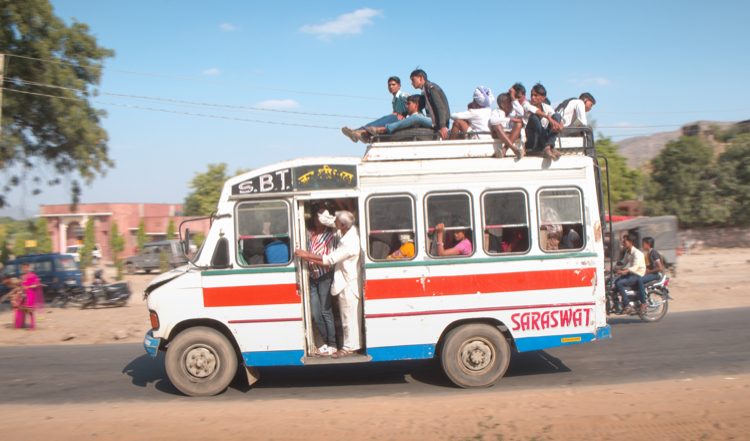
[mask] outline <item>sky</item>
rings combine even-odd
[[[464,111],[476,86],[489,86],[497,96],[519,80],[529,90],[538,81],[544,85],[553,104],[588,91],[598,101],[588,116],[596,121],[597,133],[617,141],[628,137],[675,130],[687,122],[699,120],[736,121],[750,119],[750,87],[745,86],[750,57],[743,55],[750,40],[750,1],[639,1],[447,2],[359,1],[297,2],[219,1],[207,2],[167,0],[112,2],[97,0],[51,0],[56,15],[69,23],[74,19],[88,25],[101,46],[115,50],[115,57],[108,59],[92,105],[109,113],[102,123],[109,136],[109,154],[116,166],[83,190],[81,202],[182,203],[191,190],[187,185],[196,173],[206,172],[208,163],[227,163],[230,173],[306,156],[362,156],[364,144],[354,144],[339,131],[342,126],[356,127],[391,112],[387,78],[400,76],[405,93],[419,93],[410,86],[409,73],[419,66],[445,91],[452,111]],[[59,186],[45,188],[37,197],[16,189],[7,196],[11,206],[0,212],[17,218],[35,215],[40,204],[63,204],[71,202],[68,179]]]

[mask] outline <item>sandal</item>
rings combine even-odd
[[[553,159],[557,159],[555,155],[551,152],[551,148],[549,147],[545,147],[542,151],[542,155],[544,158]]]
[[[378,129],[374,127],[365,127],[364,129],[367,133],[373,137],[375,137],[379,136]]]
[[[354,352],[351,352],[344,349],[341,349],[339,350],[330,357],[335,358],[341,358],[354,354]]]
[[[345,127],[341,129],[341,130],[344,135],[348,137],[351,141],[355,143],[359,140],[355,132],[351,129],[347,127]]]
[[[330,356],[336,351],[332,348],[325,345],[315,350],[315,355],[322,356]]]

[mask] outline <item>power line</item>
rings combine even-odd
[[[721,110],[716,110],[708,111],[704,110],[696,111],[678,111],[656,112],[607,112],[597,111],[596,114],[615,114],[638,115],[651,115],[674,114],[684,114],[707,113],[724,113],[744,111],[749,111],[750,107],[745,109]]]
[[[126,98],[141,99],[170,102],[213,107],[222,107],[236,109],[243,109],[306,115],[365,119],[372,120],[377,118],[373,117],[318,113],[262,108],[263,107],[239,106],[205,103],[170,99],[153,97],[103,92],[99,91],[90,91],[83,89],[79,89],[34,82],[18,78],[5,77],[4,80],[10,82],[20,82],[27,85],[32,85],[51,88],[103,95]]]
[[[240,87],[301,94],[349,98],[353,98],[373,100],[381,100],[388,101],[388,99],[362,96],[358,96],[300,91],[272,88],[225,82],[213,80],[199,79],[187,77],[183,77],[130,71],[111,69],[95,66],[83,66],[79,64],[72,63],[54,60],[48,60],[25,56],[10,54],[4,54],[10,57],[14,57],[19,58],[66,65],[87,69],[97,69],[114,72],[148,76],[202,82]]]
[[[339,127],[331,127],[308,125],[286,123],[278,122],[255,120],[222,116],[202,114],[162,109],[151,108],[124,104],[105,102],[90,100],[89,101],[100,104],[116,106],[130,108],[155,111],[185,115],[205,117],[258,123],[279,125],[312,128],[339,130]],[[10,91],[18,93],[40,96],[77,101],[87,101],[82,98],[74,98],[57,96],[24,91],[22,91],[15,89],[4,88],[5,91]]]

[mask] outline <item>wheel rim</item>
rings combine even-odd
[[[664,307],[665,300],[660,294],[650,293],[648,297],[649,303],[646,309],[646,314],[658,315]]]
[[[458,352],[459,361],[459,365],[464,372],[471,375],[481,375],[491,368],[495,359],[495,355],[493,345],[486,339],[481,337],[478,337],[465,341]]]
[[[183,362],[183,367],[187,375],[196,381],[202,381],[207,379],[217,372],[220,364],[220,360],[214,349],[209,346],[199,344],[191,346],[185,350],[185,356]]]

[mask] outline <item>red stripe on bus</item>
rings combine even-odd
[[[490,293],[557,289],[583,287],[591,287],[593,278],[596,272],[596,268],[573,269],[503,273],[429,277],[425,277],[424,281],[418,278],[396,279],[371,279],[367,281],[366,299],[371,300],[424,297],[484,293]]]
[[[392,313],[384,314],[367,314],[364,318],[384,318],[440,314],[469,313],[511,310],[541,309],[546,308],[559,308],[579,306],[595,306],[595,302],[583,302],[581,303],[575,303],[557,304],[514,306],[504,307],[482,308],[448,310],[423,311],[419,312]]]
[[[280,322],[285,322],[302,321],[301,317],[296,318],[288,318],[266,319],[257,319],[235,320],[231,320],[227,322],[231,324],[252,323],[257,323]]]
[[[259,285],[203,288],[203,293],[204,307],[250,306],[263,305],[290,304],[299,304],[302,300],[297,294],[297,289],[295,284],[279,284],[277,285]]]

